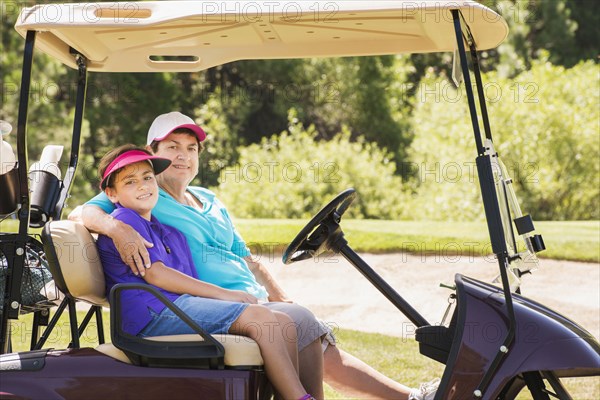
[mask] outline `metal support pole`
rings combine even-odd
[[[28,31],[26,35],[23,60],[17,131],[17,145],[19,192],[18,200],[19,204],[18,216],[19,222],[19,229],[14,241],[14,253],[5,255],[8,263],[6,284],[5,288],[0,326],[0,353],[5,353],[8,349],[8,319],[18,319],[21,303],[21,292],[22,275],[26,257],[26,245],[28,241],[28,233],[30,200],[29,195],[27,156],[26,127],[34,50],[36,31]]]
[[[77,53],[76,58],[78,66],[78,81],[73,130],[71,148],[70,161],[63,181],[63,185],[54,213],[54,219],[60,219],[63,210],[66,205],[66,200],[69,196],[69,193],[74,179],[78,163],[78,159],[80,148],[81,131],[86,98],[87,84],[87,60],[81,55]]]
[[[461,25],[461,13],[457,10],[452,10],[456,37],[466,89],[468,101],[478,154],[477,161],[480,184],[492,248],[498,259],[499,266],[508,317],[508,333],[473,395],[477,398],[483,397],[497,369],[501,364],[515,339],[516,331],[516,323],[507,270],[508,266],[508,254],[502,219],[500,213],[498,197],[495,187],[493,174],[490,161],[485,154],[486,149],[483,147],[481,133],[478,120],[474,94],[471,82],[464,43],[466,37],[469,44],[476,82],[480,106],[486,137],[491,140],[491,133],[476,49],[476,45],[467,25],[463,28],[468,32],[465,37]]]
[[[97,328],[98,340],[99,344],[104,344],[105,342],[104,330],[103,323],[103,318],[102,307],[98,306],[95,306],[96,310],[96,318]]]
[[[496,371],[499,367],[510,350],[516,335],[516,322],[513,305],[512,296],[508,279],[508,275],[507,271],[508,263],[507,254],[498,256],[498,261],[500,265],[500,271],[507,311],[509,316],[508,327],[508,331],[503,343],[498,350],[487,371],[478,386],[477,391],[479,393],[483,396],[493,378]]]
[[[69,344],[69,348],[80,348],[80,344],[78,327],[76,305],[76,301],[70,297],[68,303],[69,321],[71,333],[71,343]]]
[[[460,20],[460,14],[458,10],[452,10],[454,24],[457,43],[463,75],[468,102],[473,128],[478,155],[483,155],[485,151],[482,142],[474,96],[467,60]]]
[[[88,311],[85,316],[83,320],[79,326],[77,330],[77,338],[81,338],[91,319],[95,314],[95,306],[92,306]],[[69,349],[73,347],[73,342],[72,342],[68,344]]]
[[[46,341],[58,322],[58,321],[64,310],[67,306],[69,299],[65,297],[58,307],[50,321],[49,324],[42,334],[39,340],[36,344],[31,350],[38,350],[42,348]]]
[[[477,53],[475,43],[471,38],[470,43],[470,52],[474,75],[475,77],[480,107],[484,129],[485,135],[486,138],[492,140],[491,128],[490,125],[485,98],[485,95],[481,76],[479,60]]]

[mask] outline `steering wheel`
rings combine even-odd
[[[353,188],[349,188],[339,194],[316,214],[292,241],[283,254],[283,263],[287,264],[315,257],[329,249],[334,240],[330,240],[336,237],[335,233],[340,233],[339,224],[341,218],[356,197],[356,192]]]

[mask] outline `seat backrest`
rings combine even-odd
[[[94,239],[90,233],[81,223],[65,220],[48,222],[44,227],[42,237],[50,271],[57,286],[62,292],[73,298],[97,305],[108,307],[108,300],[106,296],[105,279],[100,259]]]

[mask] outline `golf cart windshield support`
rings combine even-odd
[[[463,34],[461,24],[461,13],[457,10],[452,10],[452,13],[460,61],[464,79],[471,119],[473,128],[474,138],[476,143],[478,155],[482,155],[484,152],[484,147],[482,142],[479,124],[477,116],[477,111],[471,82],[470,73],[468,66],[467,58],[463,40]],[[471,41],[474,39],[466,39]]]
[[[74,179],[78,163],[78,158],[80,146],[81,130],[83,122],[83,117],[86,97],[87,85],[87,61],[84,56],[72,49],[71,51],[75,56],[78,67],[78,79],[73,131],[69,164],[64,178],[63,185],[54,213],[55,219],[60,219]]]
[[[0,324],[0,353],[8,352],[10,339],[8,329],[8,319],[18,319],[21,302],[21,292],[22,276],[26,254],[26,244],[28,240],[29,208],[29,190],[27,168],[26,122],[28,109],[32,67],[36,32],[28,30],[25,41],[19,102],[19,109],[17,129],[17,150],[18,172],[18,201],[19,207],[18,211],[19,229],[17,235],[7,235],[3,237],[1,250],[5,255],[7,263],[7,276],[2,307],[2,312]]]
[[[483,144],[478,120],[474,94],[471,83],[464,41],[465,39],[469,46],[479,101],[486,138],[490,141],[492,140],[491,131],[485,100],[484,93],[475,41],[470,32],[467,24],[461,25],[462,14],[457,10],[452,11],[458,49],[463,73],[471,118],[478,154],[476,161],[485,213],[493,251],[497,256],[507,312],[509,317],[507,334],[494,359],[474,393],[474,397],[482,397],[490,383],[494,375],[514,341],[516,329],[516,321],[507,269],[509,268],[508,254],[502,221],[494,179],[491,158],[497,155],[486,154],[486,149]]]
[[[0,354],[8,352],[10,339],[8,324],[8,319],[18,319],[21,309],[22,298],[21,291],[23,276],[29,243],[36,242],[41,249],[41,244],[28,235],[31,212],[31,197],[29,179],[27,145],[27,121],[36,31],[28,30],[26,36],[25,41],[19,102],[17,133],[18,188],[18,207],[17,212],[19,223],[18,233],[2,235],[0,242],[0,250],[6,255],[7,267],[7,276],[4,294],[0,324]],[[87,83],[87,77],[86,58],[76,52],[75,57],[78,67],[78,82],[71,150],[69,165],[63,182],[59,182],[59,193],[57,203],[52,205],[53,209],[48,210],[48,218],[60,219],[67,198],[76,172],[79,150]],[[37,336],[37,328],[38,324],[34,323],[35,332],[32,336],[32,342]],[[50,330],[55,326],[51,325],[46,330]],[[40,321],[35,316],[33,321]]]
[[[476,44],[474,38],[468,25],[464,19],[462,13],[458,13],[463,23],[462,26],[464,30],[464,34],[463,37],[469,46],[474,75],[476,82],[478,96],[483,125],[486,139],[492,140],[491,130],[489,120],[483,87],[481,76],[479,59],[478,58]]]

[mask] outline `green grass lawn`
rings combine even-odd
[[[465,255],[487,255],[492,253],[486,224],[482,222],[395,221],[382,220],[343,220],[342,226],[351,247],[358,252],[380,253],[402,251],[420,254],[424,253],[450,255],[458,254]],[[546,258],[593,262],[600,262],[600,221],[536,221],[536,232],[543,235],[547,249],[537,255]],[[236,219],[236,226],[250,247],[257,253],[273,250],[282,251],[308,221],[287,219]],[[0,231],[8,232],[17,230],[17,220],[0,222]]]
[[[444,366],[419,354],[417,343],[412,339],[340,329],[336,333],[339,346],[391,378],[408,386],[417,386],[421,383],[442,376]],[[575,399],[600,399],[600,377],[591,378],[566,380],[566,385]],[[31,334],[31,314],[27,314],[17,321],[11,321],[12,342],[14,351],[24,351],[29,349]],[[49,337],[46,348],[65,348],[70,341],[70,334],[67,313],[65,312],[59,321],[56,328]],[[81,347],[97,346],[97,335],[95,323],[92,321],[82,336],[81,341]],[[326,385],[326,399],[348,399]],[[105,312],[104,325],[106,339],[110,341],[108,312]],[[520,395],[519,400],[531,399],[530,395]],[[84,312],[79,311],[78,316],[79,321],[83,320]]]
[[[401,251],[436,254],[487,255],[492,253],[486,224],[482,222],[447,222],[413,221],[361,220],[342,220],[342,226],[350,245],[355,251],[378,253]],[[548,258],[592,262],[600,262],[600,221],[545,221],[536,223],[536,231],[543,236],[547,250],[537,254],[543,258]],[[272,249],[282,250],[308,221],[301,220],[237,219],[235,225],[250,246],[261,250]]]

